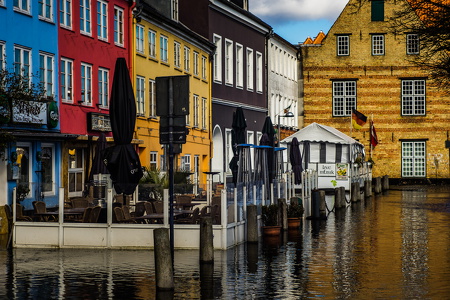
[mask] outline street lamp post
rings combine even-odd
[[[285,118],[286,117],[294,117],[294,114],[291,112],[289,111],[284,114],[285,115],[278,114],[278,122],[277,126],[278,136],[278,146],[280,146],[281,138],[281,128],[280,124],[281,120],[281,117]]]

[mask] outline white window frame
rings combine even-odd
[[[42,148],[50,148],[51,150],[51,183],[52,181],[51,187],[49,190],[45,191],[43,191],[44,196],[50,196],[55,195],[55,161],[56,163],[55,156],[55,145],[50,143],[42,143],[41,146],[41,152],[43,157],[45,154],[43,150],[42,152]],[[41,178],[43,187],[44,186],[43,177],[42,180]]]
[[[199,53],[195,51],[193,53],[193,70],[194,68],[193,72],[195,76],[198,76],[199,74]]]
[[[244,67],[243,66],[244,62],[243,55],[243,47],[241,44],[237,43],[236,44],[236,87],[239,88],[243,88],[243,71]]]
[[[174,66],[177,68],[181,68],[181,44],[179,42],[175,41],[174,42]]]
[[[31,143],[25,142],[17,142],[16,149],[16,153],[18,154],[18,158],[20,154],[21,155],[17,149],[18,148],[27,148],[28,152],[29,153],[25,153],[29,156],[27,157],[28,161],[28,165],[23,167],[27,167],[28,178],[25,178],[25,180],[22,180],[21,176],[22,172],[20,170],[19,172],[19,176],[18,183],[29,183],[30,193],[35,194],[32,191],[33,186],[32,185],[32,163],[34,160],[32,156],[32,147]],[[19,168],[21,169],[23,165],[19,164]],[[31,195],[29,194],[28,193],[27,197]],[[22,162],[21,158],[19,162]]]
[[[54,82],[55,84],[54,60],[54,56],[55,55],[42,52],[39,53],[40,59],[40,67],[39,76],[41,85],[43,86],[46,92],[46,96],[48,96],[53,97],[55,93]]]
[[[207,111],[208,113],[207,106],[207,98],[203,97],[202,98],[202,129],[205,130],[206,130],[207,126]]]
[[[148,33],[148,40],[149,52],[149,56],[152,58],[156,58],[157,53],[156,48],[156,32],[152,30],[149,30]]]
[[[406,39],[406,46],[407,44],[406,50],[408,55],[418,55],[420,52],[420,39],[418,34],[407,34]]]
[[[137,75],[136,78],[136,106],[137,116],[141,117],[145,116],[145,77]]]
[[[190,48],[186,46],[184,46],[184,71],[186,72],[190,72]]]
[[[191,156],[190,154],[186,154],[182,156],[181,157],[181,162],[180,169],[186,171],[190,171],[191,169]]]
[[[168,49],[168,37],[165,36],[161,34],[160,37],[160,58],[162,62],[168,63],[168,54],[169,56]]]
[[[64,28],[71,29],[72,29],[72,0],[61,0],[63,4],[64,5],[60,5],[59,9],[60,19],[60,26]]]
[[[124,11],[121,7],[114,6],[114,41],[115,45],[122,47],[124,46]]]
[[[109,90],[109,71],[108,69],[99,67],[98,72],[98,103],[101,108],[108,108]]]
[[[108,4],[106,1],[102,0],[97,0],[97,35],[99,40],[108,41]]]
[[[61,58],[61,75],[60,79],[61,89],[61,98],[63,102],[69,103],[73,103],[73,60],[66,58]]]
[[[195,94],[193,96],[193,126],[194,128],[198,128],[199,126],[199,113],[198,115],[199,109],[199,96]]]
[[[401,110],[403,116],[422,116],[426,114],[426,81],[423,79],[406,79],[401,81]]]
[[[53,0],[38,0],[39,8],[39,18],[45,20],[52,21],[53,19]]]
[[[92,19],[91,14],[91,4],[90,0],[80,0],[80,32],[83,34],[91,36],[92,33],[91,24]]]
[[[332,102],[333,109],[333,117],[342,117],[351,116],[352,108],[356,108],[357,102],[357,82],[353,80],[344,80],[340,81],[332,81],[332,87],[333,103]]]
[[[16,11],[27,14],[30,14],[31,12],[31,5],[30,0],[13,0],[13,10]]]
[[[261,53],[257,51],[256,54],[256,90],[258,93],[262,93],[263,91],[263,64],[262,53]]]
[[[149,161],[150,162],[149,166],[151,170],[157,170],[158,166],[158,152],[156,151],[152,151],[150,152]]]
[[[350,36],[348,35],[340,35],[336,36],[336,46],[337,56],[349,56],[350,54]]]
[[[372,44],[372,55],[374,56],[385,55],[385,36],[382,34],[374,34],[371,36]]]
[[[14,49],[14,69],[15,74],[20,75],[27,77],[31,79],[32,67],[31,62],[32,64],[32,54],[31,49],[19,46],[15,46]]]
[[[225,128],[225,160],[226,162],[230,162],[234,154],[233,155],[232,142],[232,129],[230,128]],[[226,163],[225,166],[225,171],[228,175],[232,173],[228,163]]]
[[[81,102],[83,105],[90,106],[92,105],[92,65],[90,64],[85,63],[81,63],[80,75],[81,79]]]
[[[6,50],[6,44],[4,42],[0,41],[0,70],[1,70],[5,69],[6,65],[6,54],[5,56]]]
[[[179,14],[178,13],[178,0],[172,0],[171,2],[171,6],[172,16],[171,14],[172,20],[177,21],[178,21]]]
[[[202,55],[202,79],[205,80],[207,79],[207,60],[206,56]]]
[[[230,39],[225,39],[225,55],[224,57],[225,61],[224,66],[225,64],[225,84],[228,85],[232,86],[233,84],[234,79],[233,68],[234,61],[233,48],[233,41],[229,40]]]
[[[68,196],[71,197],[77,197],[82,196],[83,191],[84,187],[84,165],[85,164],[81,163],[81,167],[77,167],[71,168],[71,164],[70,166],[71,161],[72,160],[68,159],[68,180],[69,184],[68,189]],[[76,181],[77,178],[77,174],[81,174],[81,186],[80,190],[71,191],[70,188],[70,175],[73,174],[75,178]],[[80,161],[84,163],[84,158],[85,154],[83,148],[75,148],[75,164],[77,161],[77,156],[81,155]],[[75,181],[75,183],[75,188],[77,185]],[[67,155],[71,155],[68,152]]]
[[[247,48],[246,51],[246,65],[247,77],[246,75],[247,83],[247,90],[249,91],[253,91],[254,87],[254,70],[253,53],[253,49],[249,48]]]
[[[149,116],[152,117],[156,117],[156,81],[152,79],[149,79]]]
[[[214,54],[213,77],[214,82],[218,83],[222,83],[222,37],[218,35],[214,34],[213,37],[213,42],[216,47],[216,50]]]
[[[145,38],[144,37],[144,26],[137,24],[136,27],[136,33],[135,31],[136,38],[136,42],[135,40],[136,46],[136,52],[138,52],[140,54],[144,54],[145,49],[144,42]]]
[[[426,177],[426,141],[402,141],[402,177],[418,177],[422,178]]]

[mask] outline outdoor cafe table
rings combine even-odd
[[[147,223],[152,223],[154,222],[159,223],[163,223],[164,215],[163,213],[153,213],[145,215],[139,217],[135,217],[134,220],[139,221],[143,221]],[[183,215],[183,211],[174,211],[174,217],[176,217],[182,215]]]
[[[35,212],[35,216],[37,216],[41,218],[41,220],[45,221],[49,221],[50,218],[52,218],[52,221],[57,221],[59,216],[59,212],[57,211],[46,211],[48,212],[36,213]],[[68,209],[63,209],[65,210],[63,212],[64,216],[71,216],[78,217],[82,216],[85,210],[85,208],[72,208]]]

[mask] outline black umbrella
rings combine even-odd
[[[107,169],[103,159],[103,153],[107,146],[106,136],[102,132],[97,141],[97,143],[91,169],[89,176],[89,181],[93,182],[93,178],[94,174],[109,174],[109,173],[108,169]]]
[[[294,137],[291,142],[290,147],[290,161],[294,174],[294,183],[296,184],[300,184],[301,182],[301,172],[303,171],[302,164],[302,159],[300,151],[298,139]]]
[[[275,176],[275,168],[274,163],[275,165],[274,155],[275,137],[275,133],[276,133],[271,120],[270,116],[266,116],[262,131],[263,135],[267,133],[267,138],[265,139],[264,144],[271,147],[268,152],[268,160],[267,158],[268,163],[269,177],[269,182],[272,183]]]
[[[245,132],[247,126],[245,118],[242,107],[238,107],[233,114],[232,131],[232,148],[234,156],[233,157],[229,164],[230,170],[231,168],[233,178],[233,182],[236,187],[237,175],[238,171],[239,151],[240,151],[238,145],[246,143],[246,130]]]
[[[139,157],[131,143],[133,136],[136,119],[136,107],[134,94],[126,62],[124,58],[118,58],[116,62],[110,102],[110,119],[115,145],[104,150],[104,161],[111,175],[116,193],[121,194],[132,194],[143,174]]]

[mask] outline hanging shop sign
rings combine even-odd
[[[88,122],[88,129],[94,131],[99,131],[108,132],[112,130],[111,128],[110,117],[109,115],[105,114],[93,113],[89,113],[87,118]]]
[[[48,109],[47,124],[48,128],[54,128],[58,126],[59,120],[59,115],[57,103],[55,101],[51,101],[49,102],[48,103]]]
[[[12,99],[12,121],[15,123],[24,123],[31,124],[46,125],[47,121],[47,102],[33,101]]]

